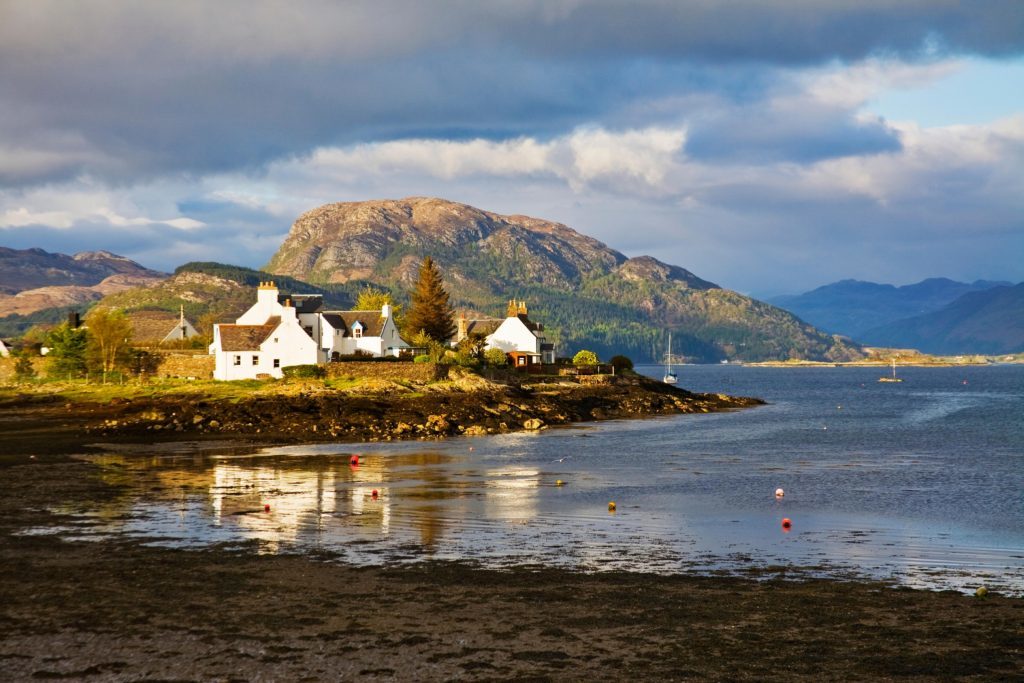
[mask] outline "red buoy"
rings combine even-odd
[[[373,499],[377,499],[379,495],[378,491],[377,489],[373,489],[371,495],[371,496]]]
[[[350,464],[353,465],[358,465],[359,463],[359,456],[357,455],[352,455],[350,459]]]
[[[792,524],[791,520],[788,518],[783,518],[782,522],[781,524],[783,529],[788,530],[791,528]]]
[[[270,512],[270,510],[271,506],[269,504],[265,504],[264,507],[264,511],[266,512]]]

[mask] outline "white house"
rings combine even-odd
[[[349,355],[360,349],[373,356],[396,355],[409,346],[399,335],[389,306],[385,304],[380,311],[323,311],[321,295],[282,295],[272,281],[259,285],[256,303],[232,324],[215,324],[213,341],[209,350],[215,357],[214,378],[224,380],[249,379],[264,375],[283,377],[282,367],[323,363],[341,355]]]
[[[393,317],[390,305],[384,304],[380,310],[325,311],[321,313],[321,347],[327,351],[328,359],[338,355],[349,355],[359,352],[367,352],[376,357],[389,356],[398,356],[402,350],[410,346],[401,337]]]
[[[535,323],[528,318],[528,310],[525,302],[509,300],[506,319],[466,319],[464,315],[458,320],[458,330],[453,342],[457,343],[471,334],[477,333],[485,335],[485,349],[497,348],[509,354],[515,365],[532,365],[538,363],[554,363],[554,345],[546,341],[543,325]]]

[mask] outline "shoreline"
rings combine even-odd
[[[640,376],[606,378],[598,383],[544,382],[501,384],[466,374],[451,381],[420,385],[380,382],[342,391],[318,381],[285,383],[251,394],[218,396],[215,387],[176,392],[146,394],[130,389],[101,401],[101,393],[78,395],[68,393],[14,392],[0,397],[5,417],[0,422],[0,436],[6,444],[5,457],[62,453],[91,441],[166,443],[178,441],[242,441],[254,446],[333,441],[384,441],[482,435],[612,419],[639,418],[659,415],[718,412],[765,404],[761,399],[689,392]]]

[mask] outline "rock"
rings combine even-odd
[[[464,434],[468,436],[474,436],[485,435],[489,432],[485,427],[478,425],[473,425],[465,428]]]
[[[209,421],[208,426],[211,429],[217,429],[221,426],[219,421],[215,419]]]
[[[531,430],[537,430],[541,429],[544,425],[543,421],[537,418],[532,418],[524,421],[523,424],[524,429]]]
[[[442,415],[428,415],[426,423],[426,427],[428,431],[432,431],[438,433],[446,433],[451,430],[451,425],[446,416]]]
[[[201,415],[197,414],[195,416],[194,414],[192,421],[193,425],[198,425],[205,421],[205,417]]]

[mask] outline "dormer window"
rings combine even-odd
[[[363,331],[363,327],[361,323],[357,322],[352,326],[353,338],[361,338]]]

